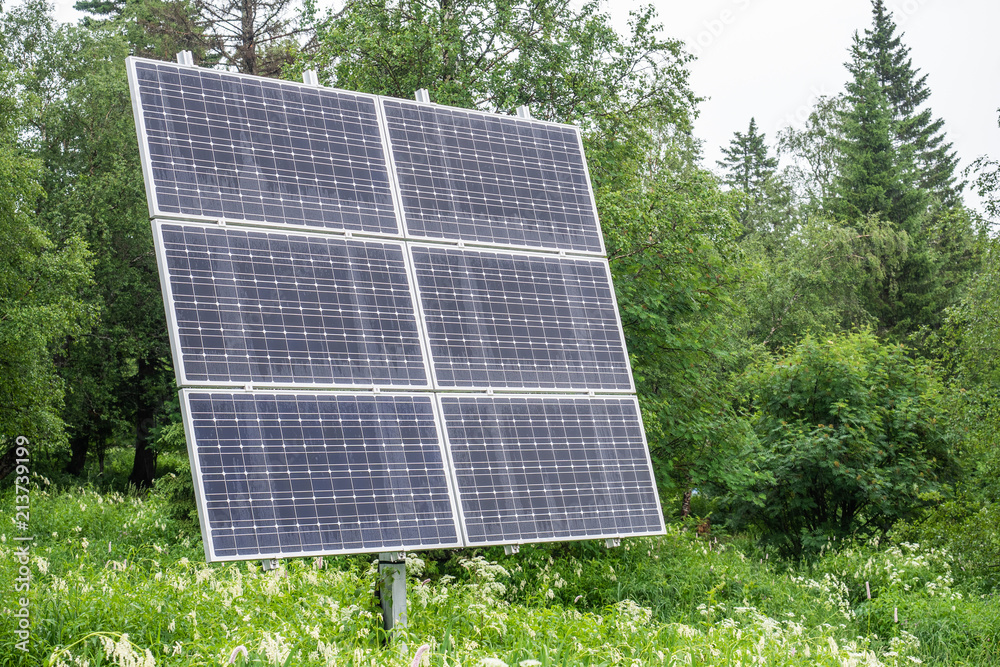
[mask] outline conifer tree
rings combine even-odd
[[[908,162],[905,154],[898,150],[894,142],[894,128],[891,105],[879,83],[875,72],[859,63],[854,70],[854,80],[847,83],[846,106],[839,114],[838,169],[834,180],[833,199],[826,208],[837,217],[844,220],[858,220],[865,216],[875,215],[914,235],[919,227],[918,215],[925,206],[925,196],[907,180]]]
[[[909,161],[907,177],[911,185],[932,192],[945,206],[960,205],[960,196],[965,184],[956,180],[957,158],[951,143],[946,141],[942,118],[934,119],[931,108],[924,105],[930,95],[926,75],[913,67],[910,50],[902,41],[902,34],[896,35],[896,25],[883,0],[873,0],[873,26],[864,31],[864,36],[855,35],[851,62],[846,65],[857,80],[863,69],[871,69],[890,107],[894,145]]]
[[[725,159],[717,161],[718,166],[726,170],[725,183],[756,198],[763,193],[763,187],[766,180],[774,174],[778,164],[777,158],[769,157],[764,134],[759,132],[755,118],[751,117],[747,133],[735,132],[729,146],[721,149]]]
[[[774,232],[779,225],[777,220],[787,220],[788,215],[770,215],[775,208],[783,209],[790,199],[790,192],[775,179],[779,159],[770,155],[764,133],[759,132],[755,117],[751,119],[746,133],[735,132],[729,146],[721,148],[724,158],[716,163],[724,171],[723,182],[731,188],[744,194],[746,198],[739,208],[738,218],[744,229],[744,235],[759,231]]]

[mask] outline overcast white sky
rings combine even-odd
[[[704,140],[705,166],[714,168],[721,146],[728,144],[734,131],[744,131],[753,115],[771,144],[778,129],[803,122],[817,96],[840,93],[846,81],[846,62],[853,32],[871,26],[871,0],[653,0],[668,36],[684,40],[698,57],[691,67],[691,86],[703,98],[695,135]],[[929,76],[927,82],[932,93],[929,102],[936,117],[943,117],[948,138],[953,142],[964,167],[982,153],[1000,159],[1000,130],[997,125],[997,109],[1000,105],[1000,3],[995,0],[886,0],[910,50],[914,65]],[[646,3],[635,0],[606,0],[605,8],[624,31],[629,10]],[[72,0],[56,0],[56,15],[62,20],[76,20]]]

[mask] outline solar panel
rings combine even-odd
[[[410,245],[420,301],[427,328],[435,377],[439,388],[459,388],[575,389],[632,391],[631,373],[606,260]]]
[[[132,58],[128,59],[151,215],[303,226],[393,234],[399,234],[386,157],[374,97],[274,80]]]
[[[182,397],[207,560],[211,561],[461,546],[455,512],[449,489],[431,394],[413,395],[275,392],[237,393],[214,390],[182,390]]]
[[[468,545],[479,545],[653,534],[663,532],[664,525],[640,418],[637,400],[633,397],[595,397],[444,395],[440,397],[447,445],[453,462],[462,519]]]
[[[157,222],[154,226],[164,281],[180,384],[228,384],[334,386],[378,385],[404,387],[429,387],[428,377],[402,243],[244,229],[227,226]]]
[[[402,550],[653,534],[664,527],[578,127],[405,101],[129,57],[127,66],[174,358],[207,558],[211,561]]]
[[[487,244],[603,253],[603,246],[578,127],[383,98],[382,102],[408,236],[460,240]]]

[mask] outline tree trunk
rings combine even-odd
[[[17,446],[16,441],[0,458],[0,481],[16,469],[16,457]]]
[[[154,373],[154,366],[146,360],[140,360],[136,380],[136,448],[132,471],[128,482],[139,489],[146,489],[151,488],[155,477],[157,460],[157,453],[149,444],[150,434],[155,422],[154,418],[158,407],[144,381]]]
[[[69,462],[66,467],[66,472],[75,476],[81,475],[84,469],[89,448],[90,438],[90,434],[86,431],[78,433],[70,439],[71,457]]]
[[[689,488],[684,492],[682,501],[681,514],[681,518],[686,518],[690,516],[691,510],[691,499],[693,494],[693,490]]]

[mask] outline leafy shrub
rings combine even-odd
[[[765,540],[792,557],[818,552],[830,539],[859,534],[884,533],[896,520],[910,516],[915,508],[942,497],[945,483],[955,475],[954,439],[941,406],[942,385],[930,363],[911,358],[903,346],[883,344],[871,334],[862,332],[823,340],[807,337],[783,358],[764,363],[746,375],[748,393],[753,397],[749,407],[760,444],[755,456],[759,467],[773,475],[774,483],[759,483],[733,490],[735,526],[756,526]]]

